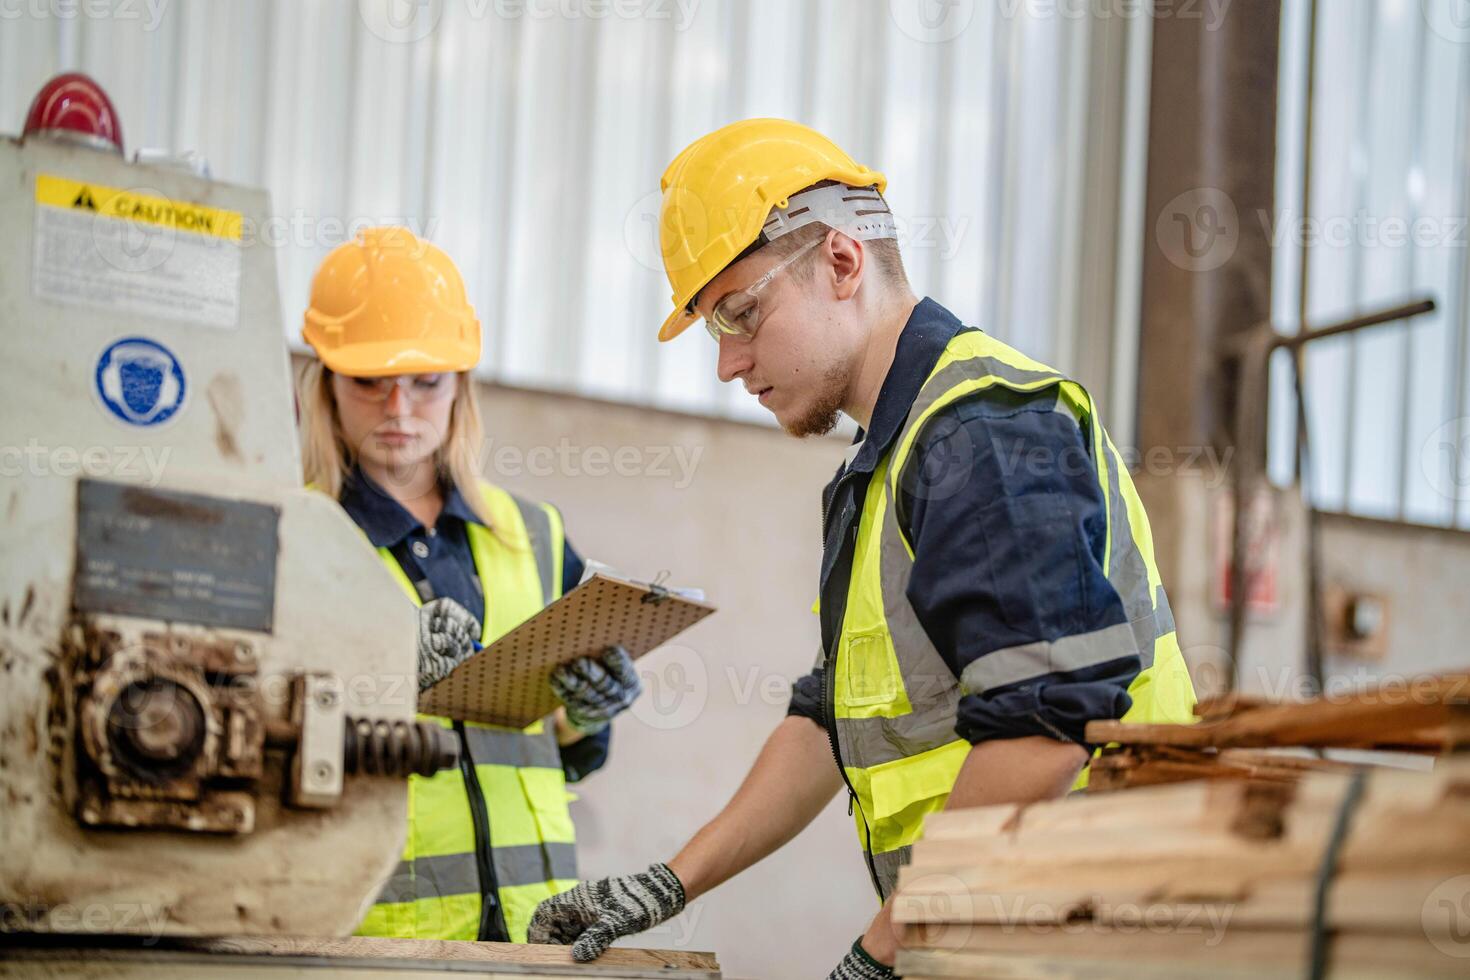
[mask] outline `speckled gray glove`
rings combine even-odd
[[[647,930],[679,914],[685,906],[685,890],[676,875],[664,864],[654,864],[645,872],[582,883],[570,890],[545,900],[535,909],[528,930],[529,943],[572,945],[572,957],[579,962],[588,962],[600,956],[616,939]]]
[[[449,598],[439,598],[426,603],[420,608],[418,639],[418,677],[420,693],[439,682],[476,651],[481,630],[480,622],[460,604]]]
[[[642,692],[641,683],[631,657],[620,647],[613,646],[606,649],[600,658],[582,657],[558,667],[550,676],[550,687],[565,706],[568,722],[572,728],[584,735],[591,735],[605,728],[612,718],[628,708]]]
[[[889,980],[895,976],[894,970],[877,962],[863,949],[859,938],[848,952],[829,975],[828,980]]]

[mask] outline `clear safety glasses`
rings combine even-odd
[[[346,377],[347,389],[355,399],[366,402],[382,403],[387,401],[395,388],[401,388],[409,402],[419,404],[436,402],[452,396],[456,389],[456,376],[452,373],[445,372],[369,378]]]
[[[760,295],[779,274],[826,240],[824,236],[810,242],[793,253],[748,287],[728,294],[719,301],[705,320],[706,329],[712,338],[718,341],[723,334],[748,340],[753,338],[764,317],[761,305]]]

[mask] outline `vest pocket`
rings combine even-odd
[[[890,704],[898,698],[901,688],[896,661],[888,631],[883,626],[865,631],[844,634],[843,648],[840,652],[839,687],[834,693],[837,707],[867,707]]]
[[[869,799],[863,802],[871,817],[871,847],[874,852],[888,851],[912,842],[920,836],[924,817],[942,808],[953,787],[960,768],[968,754],[971,745],[963,740],[956,740],[924,753],[870,768],[867,773]]]
[[[524,797],[534,821],[538,840],[543,843],[550,842],[572,842],[576,839],[568,807],[568,798],[563,775],[560,769],[538,768],[524,768],[516,771]]]

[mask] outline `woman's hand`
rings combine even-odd
[[[418,677],[420,693],[439,682],[476,651],[481,630],[480,622],[460,604],[449,598],[439,598],[426,603],[420,608],[418,642]]]
[[[558,667],[550,676],[551,689],[563,703],[568,725],[582,735],[594,734],[606,727],[612,718],[628,708],[641,692],[641,682],[634,667],[632,659],[624,649],[615,646],[607,648],[600,658],[582,657]]]

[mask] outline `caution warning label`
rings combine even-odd
[[[112,187],[41,173],[35,185],[36,218],[34,240],[33,291],[40,298],[232,329],[239,321],[242,214],[238,212],[169,198],[145,189]]]

